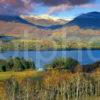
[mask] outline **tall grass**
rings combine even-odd
[[[96,74],[92,73],[91,74],[87,73],[77,72],[78,73],[73,73],[65,71],[51,70],[53,71],[48,71],[43,74],[42,76],[34,77],[28,77],[24,79],[20,82],[13,78],[10,79],[5,82],[6,92],[8,100],[80,100],[87,97],[88,98],[92,96],[95,97],[99,97],[100,95],[100,79]],[[99,76],[100,78],[100,75]]]

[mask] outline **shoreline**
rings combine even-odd
[[[33,50],[35,49],[31,50],[4,50],[2,51],[1,49],[0,53],[4,52],[15,51],[42,51],[40,52],[45,51],[68,51],[81,50],[100,50],[100,48],[69,48],[67,49],[51,49],[39,50]]]

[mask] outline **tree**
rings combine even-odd
[[[4,60],[0,60],[0,71],[6,71],[6,61]]]
[[[6,66],[4,65],[3,64],[2,68],[1,68],[4,73],[6,70]]]
[[[30,59],[25,62],[26,69],[31,69],[29,68],[33,69],[36,69],[35,63]]]
[[[14,58],[10,58],[6,60],[0,60],[0,71],[12,71],[10,70],[17,71],[22,71],[26,69],[36,69],[35,63],[31,60],[29,59],[27,60],[23,58],[15,57]]]
[[[59,57],[61,58],[56,58],[53,62],[47,65],[46,66],[47,69],[65,69],[70,71],[74,71],[76,66],[79,64],[78,61],[75,60],[71,58],[67,58]]]
[[[14,64],[13,69],[16,71],[21,71],[25,69],[22,63],[20,58],[16,57],[17,58],[13,58],[13,62]]]

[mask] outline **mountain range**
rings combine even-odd
[[[91,12],[89,13],[83,14],[75,18],[71,21],[69,22],[65,20],[59,19],[55,21],[56,20],[52,19],[52,23],[51,20],[48,16],[48,18],[38,17],[29,17],[29,18],[27,17],[13,16],[4,15],[0,15],[0,21],[8,22],[17,23],[24,24],[39,28],[44,29],[56,29],[68,26],[74,26],[76,25],[80,27],[81,28],[91,28],[95,29],[93,28],[97,29],[100,28],[100,12]],[[34,24],[34,19],[36,20],[40,20],[38,21],[43,20],[45,24],[47,20],[49,24],[50,21],[51,22],[51,25],[44,26],[42,25],[38,25],[38,23],[36,24]],[[60,23],[61,23],[62,20],[64,24],[58,24]],[[30,18],[31,20],[31,21],[27,20],[28,19]],[[54,21],[56,24],[55,26]],[[33,20],[33,21],[32,23],[32,18]],[[58,23],[57,22],[58,20]]]
[[[0,16],[0,34],[19,34],[23,33],[23,31],[30,33],[33,33],[35,37],[36,36],[42,36],[42,38],[44,34],[48,36],[49,35],[58,30],[58,32],[61,31],[63,32],[62,29],[65,29],[71,26],[77,26],[81,28],[82,29],[98,29],[96,30],[100,29],[100,12],[89,12],[91,13],[82,14],[79,16],[70,21],[69,20],[67,21],[68,20],[59,19],[55,20],[51,18],[37,17],[32,16],[30,17],[15,16],[1,15]],[[46,25],[43,25],[43,23],[46,23]]]
[[[84,28],[89,29],[87,28],[92,29],[100,29],[100,12],[89,12],[91,13],[83,14],[77,17],[73,20],[68,23],[67,25],[73,26],[76,25],[80,27],[80,28]]]
[[[55,29],[63,27],[63,25],[59,23],[63,22],[62,21],[67,23],[67,21],[65,20],[60,19],[56,20],[48,18],[50,19],[47,19],[43,18],[45,19],[42,18],[42,20],[40,16],[40,19],[35,17],[25,17],[15,16],[17,15],[13,16],[5,15],[0,15],[0,21],[4,22],[17,23],[31,26],[42,29],[46,29],[44,30],[49,29]],[[47,26],[45,26],[42,24],[39,25],[39,22],[42,21],[45,23],[48,23],[46,22],[50,23],[52,24],[48,24]],[[35,21],[37,20],[37,24]],[[34,23],[35,22],[35,25]]]
[[[57,17],[46,15],[41,15],[35,16],[31,15],[29,16],[21,15],[21,18],[23,18],[35,24],[42,25],[46,26],[54,24],[53,25],[61,24],[65,24],[65,23],[70,21],[71,20],[73,19],[62,19]]]

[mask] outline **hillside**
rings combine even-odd
[[[71,21],[69,22],[65,20],[57,19],[55,20],[52,18],[38,17],[34,16],[36,17],[31,16],[31,17],[16,16],[0,15],[0,34],[6,35],[15,36],[23,38],[25,34],[28,34],[28,37],[31,38],[43,38],[55,36],[54,37],[62,36],[62,34],[66,35],[66,34],[70,36],[82,36],[83,39],[83,36],[94,35],[92,36],[98,35],[100,34],[99,30],[100,26],[100,22],[99,22],[100,17],[100,13],[98,12],[90,12],[92,13],[83,14],[77,17]],[[86,28],[86,30],[83,29]],[[44,22],[45,24],[42,23]],[[62,23],[64,24],[61,24]],[[97,30],[94,30],[95,29]]]
[[[36,24],[37,25],[41,25],[46,26],[51,25],[64,24],[70,21],[72,19],[62,19],[54,17],[48,16],[49,15],[36,16],[24,16],[22,15],[21,17],[32,23]]]
[[[73,26],[75,25],[80,27],[81,28],[94,29],[100,29],[100,12],[92,12],[84,14],[83,14],[75,18],[75,19],[71,21],[66,25]]]
[[[34,37],[37,36],[42,37],[42,36],[50,34],[49,30],[47,33],[47,30],[43,30],[43,28],[46,28],[38,25],[36,25],[24,19],[19,16],[12,16],[4,15],[0,15],[0,34],[7,35],[12,35],[16,36],[14,35],[18,36],[22,35],[20,36],[25,36],[23,35],[27,33],[33,35]]]

